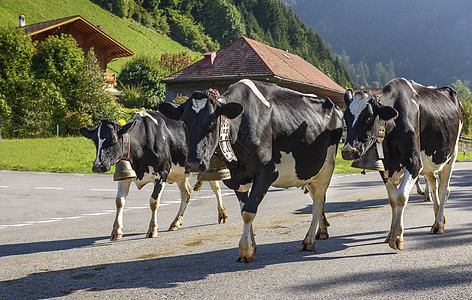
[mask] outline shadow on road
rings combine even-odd
[[[378,253],[352,254],[348,252],[338,252],[344,249],[382,243],[386,232],[377,231],[334,237],[317,242],[317,253],[297,251],[300,241],[283,242],[258,245],[256,260],[250,264],[235,263],[235,258],[238,252],[238,248],[233,248],[202,253],[150,259],[138,259],[125,262],[95,265],[55,271],[49,271],[31,274],[23,278],[0,282],[0,298],[8,296],[15,298],[48,298],[64,296],[79,290],[101,291],[139,288],[160,289],[171,288],[181,283],[202,280],[213,274],[226,273],[260,269],[270,265],[276,265],[294,262],[315,263],[319,261],[365,257],[371,259],[383,256],[397,255],[396,251]],[[404,289],[437,287],[444,284],[460,284],[472,282],[471,264],[465,265],[451,265],[446,268],[431,268],[403,271],[394,270],[381,272],[377,271],[353,275],[331,276],[320,282],[315,282],[295,287],[308,293],[333,285],[349,287],[368,280],[378,282],[378,292],[387,291],[400,287]],[[448,231],[443,235],[430,235],[423,232],[413,233],[417,229],[425,229],[423,227],[408,228],[409,236],[416,234],[421,241],[416,248],[442,247],[447,248],[471,243],[472,231],[471,226],[465,229]],[[69,240],[69,246],[79,247],[88,245],[101,238]],[[64,248],[55,242],[50,242],[44,247],[51,250],[58,250]],[[33,285],[34,289],[26,288]]]
[[[84,247],[93,246],[101,246],[95,244],[95,242],[105,240],[109,240],[110,236],[104,236],[100,237],[96,237],[76,239],[49,241],[38,242],[24,243],[14,244],[0,245],[0,257],[16,255],[30,254],[35,253],[57,251],[73,249]],[[140,235],[138,234],[127,234],[127,236]]]

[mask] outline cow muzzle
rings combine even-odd
[[[348,144],[341,149],[342,154],[342,158],[345,160],[354,160],[360,158],[358,150],[355,148],[354,148]]]
[[[185,166],[185,171],[186,173],[199,172],[204,172],[207,168],[207,167],[203,162],[199,161],[188,161]]]
[[[106,168],[106,167],[101,164],[100,165],[96,165],[94,164],[92,168],[92,171],[95,173],[106,173],[104,172],[108,171]]]

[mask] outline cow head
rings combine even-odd
[[[344,118],[347,128],[347,136],[345,145],[342,149],[342,157],[347,160],[351,160],[358,159],[365,154],[368,149],[375,143],[379,130],[380,124],[380,120],[388,121],[394,119],[398,116],[398,112],[392,107],[381,104],[377,97],[373,96],[366,92],[357,92],[353,95],[353,90],[347,90],[344,96],[344,99],[347,107],[344,113]]]
[[[108,119],[103,119],[98,127],[94,128],[84,127],[80,128],[80,133],[85,137],[92,140],[96,147],[97,152],[95,161],[92,170],[96,173],[102,173],[107,171],[119,160],[123,153],[123,135],[131,130],[135,125],[137,121],[136,120],[128,123],[126,125],[122,126]]]
[[[159,105],[159,111],[164,115],[169,118],[183,121],[188,151],[187,159],[185,167],[186,172],[202,172],[208,169],[210,160],[215,151],[218,144],[219,133],[218,130],[218,117],[223,115],[232,120],[242,114],[243,108],[240,104],[232,102],[225,104],[222,100],[215,97],[215,94],[208,90],[201,92],[196,92],[184,103],[179,106],[169,103],[163,103]]]

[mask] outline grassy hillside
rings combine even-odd
[[[26,25],[70,16],[79,15],[83,17],[95,25],[99,25],[103,26],[105,32],[126,47],[133,51],[135,55],[145,54],[154,56],[158,56],[165,52],[173,53],[183,51],[187,51],[197,57],[199,54],[188,49],[166,36],[161,35],[131,20],[121,19],[104,10],[97,5],[87,0],[69,0],[65,1],[57,0],[1,0],[0,5],[0,26],[18,26],[18,21],[19,15],[24,14],[26,18]],[[110,72],[119,72],[124,63],[131,58],[121,58],[109,64]]]

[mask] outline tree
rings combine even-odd
[[[458,99],[462,102],[469,98],[470,98],[471,94],[472,94],[468,87],[467,87],[463,84],[461,80],[457,80],[455,83],[451,83],[451,87],[455,89],[457,91],[458,95]]]
[[[105,79],[92,50],[84,59],[84,54],[72,37],[67,35],[51,36],[41,43],[36,51],[30,36],[26,36],[22,30],[0,28],[0,76],[0,109],[1,117],[5,120],[2,124],[2,134],[9,137],[42,137],[54,134],[56,123],[68,127],[88,126],[104,117],[114,118],[119,115],[121,111],[115,100],[104,91]]]

